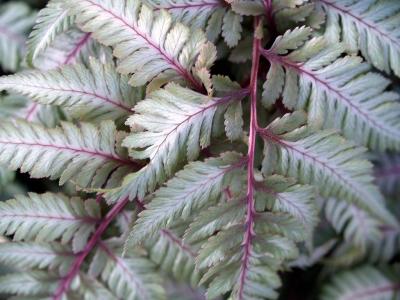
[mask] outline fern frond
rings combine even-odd
[[[85,33],[75,27],[56,36],[53,42],[41,53],[38,56],[33,63],[36,68],[42,70],[52,70],[64,65],[75,64],[83,64],[88,67],[91,56],[95,57],[104,64],[108,64],[113,61],[112,50],[98,43],[92,38],[90,33]]]
[[[3,69],[9,71],[16,71],[19,67],[26,50],[25,45],[28,31],[32,28],[36,16],[31,11],[28,5],[22,2],[2,4],[0,7],[0,63]]]
[[[256,189],[259,193],[256,204],[258,208],[269,209],[274,211],[288,214],[298,221],[311,234],[318,221],[318,210],[315,204],[315,189],[310,186],[297,184],[293,179],[289,179],[278,175],[274,175],[266,178],[265,182],[256,183]]]
[[[199,91],[203,90],[201,84],[196,80],[191,72],[198,54],[207,39],[201,31],[190,32],[188,28],[181,24],[174,24],[170,15],[165,11],[161,11],[159,15],[155,16],[153,11],[148,6],[143,4],[139,1],[125,0],[117,3],[110,0],[75,0],[69,1],[72,12],[76,13],[78,23],[85,32],[93,32],[93,37],[105,45],[114,47],[114,56],[119,57],[118,71],[124,74],[133,74],[130,80],[131,85],[140,86],[162,76],[164,82],[182,78]]]
[[[156,10],[165,10],[169,12],[176,22],[181,22],[193,29],[200,28],[206,32],[208,39],[214,43],[221,33],[228,46],[233,47],[237,45],[241,37],[242,29],[242,24],[243,18],[230,9],[224,0],[170,0],[166,1],[158,0],[145,0],[144,2]]]
[[[195,266],[195,258],[197,254],[194,248],[179,237],[175,232],[175,227],[174,230],[162,229],[150,244],[149,249],[149,258],[167,274],[172,274],[175,279],[184,282],[189,282],[191,286],[196,287],[200,281],[201,275]]]
[[[400,251],[400,230],[397,228],[389,226],[381,226],[382,237],[376,240],[369,244],[367,250],[365,251],[367,260],[373,263],[377,263],[390,262]]]
[[[184,220],[190,217],[192,212],[208,204],[215,202],[220,196],[223,189],[224,181],[229,179],[229,174],[234,171],[241,168],[245,164],[245,160],[239,155],[235,153],[228,153],[218,158],[209,159],[204,162],[194,162],[188,165],[185,169],[181,171],[163,187],[156,191],[154,199],[147,205],[145,210],[141,213],[139,218],[132,230],[128,242],[136,245],[145,239],[155,235],[160,229],[170,227],[179,216],[179,220]]]
[[[79,198],[68,198],[60,194],[47,193],[42,195],[31,193],[27,196],[17,196],[15,199],[4,202],[0,202],[0,234],[12,235],[15,241],[25,241],[34,240],[38,242],[47,242],[54,241],[60,238],[64,244],[72,240],[74,250],[80,249],[85,245],[86,239],[93,229],[100,216],[100,212],[99,207],[94,200],[83,201]]]
[[[110,121],[104,121],[97,127],[88,123],[82,123],[79,128],[71,123],[64,122],[60,128],[48,129],[42,126],[21,121],[16,121],[12,123],[3,122],[0,126],[0,162],[14,170],[19,169],[23,172],[29,172],[33,178],[49,177],[54,180],[60,178],[60,185],[72,179],[81,188],[90,187],[94,188],[113,187],[128,173],[136,169],[138,165],[127,159],[123,150],[116,146],[116,140],[120,134],[116,130],[115,125]]]
[[[310,33],[310,29],[303,27],[286,33],[277,39],[271,49],[263,50],[263,54],[271,63],[271,69],[268,74],[263,95],[263,101],[266,106],[272,105],[282,93],[284,105],[290,109],[307,109],[311,120],[315,126],[322,125],[326,128],[337,128],[342,130],[344,136],[375,149],[381,150],[392,149],[400,149],[400,124],[399,119],[400,113],[399,94],[385,91],[391,82],[379,74],[369,72],[370,66],[362,61],[360,57],[352,56],[340,57],[344,50],[342,45],[338,44],[326,47],[322,38],[314,38],[300,48],[297,47],[302,44]],[[286,55],[292,49],[298,49]]]
[[[0,262],[3,264],[20,269],[24,269],[24,270],[37,268],[42,269],[49,268],[55,270],[59,270],[61,274],[65,274],[74,259],[74,255],[69,246],[58,244],[60,243],[35,243],[9,242],[9,243],[0,243]]]
[[[321,297],[322,300],[346,300],[369,299],[394,299],[398,298],[400,291],[399,271],[397,267],[392,270],[380,270],[371,266],[363,266],[351,271],[343,272],[333,277],[331,282],[324,287]]]
[[[356,53],[360,50],[364,58],[377,68],[390,74],[392,72],[400,77],[400,30],[398,29],[400,25],[400,3],[397,1],[387,0],[383,1],[373,0],[364,1],[360,4],[359,1],[323,0],[317,0],[316,3],[326,12],[327,18],[326,35],[330,42],[335,43],[343,41],[347,49],[352,53]]]
[[[121,300],[108,289],[102,283],[88,275],[81,273],[79,277],[79,282],[80,282],[78,294],[70,297],[74,299],[93,300],[99,299],[100,300]]]
[[[278,293],[274,290],[280,286],[281,282],[277,272],[282,266],[283,261],[297,257],[297,251],[294,243],[285,237],[280,235],[282,228],[274,224],[274,218],[267,216],[258,220],[251,237],[246,237],[245,214],[243,213],[241,222],[230,224],[229,228],[222,230],[216,235],[211,237],[202,248],[197,259],[199,268],[208,270],[202,279],[202,283],[209,283],[209,288],[207,292],[207,297],[212,299],[227,292],[232,290],[231,298],[236,299],[249,299],[276,298]],[[245,206],[245,201],[241,203]]]
[[[30,63],[35,60],[39,53],[43,52],[54,40],[57,35],[71,28],[74,22],[74,18],[69,15],[69,11],[66,7],[64,0],[50,0],[46,7],[40,11],[37,17],[36,24],[30,34],[28,41],[28,51],[27,58]]]
[[[400,190],[400,156],[397,154],[384,154],[380,153],[378,157],[374,159],[375,163],[375,168],[374,173],[375,179],[377,183],[384,192],[385,194],[392,195],[396,195]]]
[[[368,161],[363,159],[365,149],[358,147],[347,141],[335,132],[330,130],[313,133],[313,131],[306,127],[297,128],[306,122],[306,117],[304,113],[296,112],[292,115],[289,114],[272,122],[266,129],[260,129],[260,133],[266,141],[264,151],[265,155],[264,166],[264,172],[268,173],[274,170],[283,175],[296,178],[302,183],[313,184],[318,188],[323,197],[334,197],[348,201],[357,203],[382,221],[397,225],[397,221],[384,206],[384,199],[378,189],[373,183],[372,166]]]
[[[13,294],[24,296],[29,296],[29,299],[37,299],[39,300],[48,299],[47,297],[43,297],[43,295],[47,295],[52,293],[56,289],[57,285],[58,276],[49,273],[44,271],[31,271],[23,273],[14,273],[6,275],[0,277],[0,293]],[[37,295],[37,298],[33,297]]]
[[[153,300],[165,299],[165,292],[161,284],[162,282],[160,277],[155,272],[154,265],[147,259],[138,255],[134,255],[130,252],[123,257],[118,254],[121,250],[116,249],[106,243],[101,243],[99,251],[103,252],[97,257],[102,259],[102,264],[101,277],[107,284],[114,294],[121,299],[133,300],[140,299],[155,299]]]
[[[128,78],[117,73],[113,64],[103,64],[94,59],[90,59],[88,67],[77,64],[64,66],[56,70],[44,71],[28,71],[0,78],[0,89],[6,89],[24,95],[41,104],[58,105],[63,107],[75,117],[87,121],[115,120],[124,121],[125,118],[132,113],[131,109],[143,96],[143,89],[139,88],[133,88],[128,85]]]
[[[137,196],[142,199],[147,191],[153,191],[156,185],[174,173],[181,156],[186,157],[189,161],[197,159],[201,149],[209,146],[212,133],[214,119],[217,113],[223,112],[231,102],[239,101],[247,95],[248,90],[240,90],[222,97],[211,98],[174,84],[169,84],[163,89],[153,93],[144,101],[139,102],[134,108],[135,113],[126,123],[134,128],[142,128],[141,132],[134,132],[124,140],[123,145],[131,149],[131,156],[136,159],[150,159],[149,164],[136,173],[126,177],[121,190],[116,192],[111,192],[108,198],[112,201],[127,195],[132,199]]]
[[[343,233],[345,240],[365,250],[367,246],[383,237],[380,228],[383,224],[366,211],[361,209],[353,204],[347,204],[346,202],[340,201],[334,198],[326,199],[325,208],[325,215],[333,228],[339,233]]]

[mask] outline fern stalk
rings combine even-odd
[[[275,22],[273,12],[272,0],[263,0],[263,4],[265,9],[265,13],[267,18],[268,24],[270,26],[270,30],[273,35],[275,35],[277,31]]]
[[[252,240],[255,235],[254,228],[254,219],[256,214],[255,207],[255,183],[254,168],[255,152],[257,133],[258,122],[257,119],[257,87],[260,58],[261,37],[259,37],[260,31],[261,21],[259,17],[254,18],[254,29],[255,29],[253,41],[252,65],[250,87],[250,125],[249,140],[248,153],[247,176],[247,183],[248,187],[247,192],[247,207],[246,228],[243,245],[244,249],[244,254],[242,259],[239,283],[238,299],[240,300],[244,299],[243,290],[246,278],[249,261],[251,254]]]
[[[62,300],[64,294],[68,291],[73,280],[80,270],[81,266],[85,259],[90,253],[99,243],[102,235],[106,230],[110,224],[123,210],[129,202],[129,198],[125,198],[127,199],[122,200],[115,204],[111,210],[107,214],[100,222],[98,227],[85,247],[82,252],[77,255],[67,275],[61,280],[57,289],[53,297],[53,300]]]

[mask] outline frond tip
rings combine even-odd
[[[136,113],[128,119],[127,124],[135,130],[124,140],[123,145],[130,149],[130,155],[135,159],[150,159],[150,163],[136,173],[126,177],[121,189],[115,193],[110,192],[110,199],[120,198],[128,195],[132,199],[137,196],[142,199],[147,192],[152,192],[158,183],[175,172],[179,161],[184,158],[190,161],[197,159],[201,150],[210,145],[212,135],[214,127],[214,119],[228,108],[234,101],[241,101],[247,94],[248,90],[237,90],[225,96],[212,98],[172,83],[164,88],[151,93],[148,98],[138,103],[134,109]]]
[[[50,0],[46,7],[39,12],[35,25],[28,39],[28,53],[27,58],[30,63],[53,42],[56,36],[61,33],[72,27],[75,19],[69,15],[69,10],[66,8],[65,1],[61,0]]]

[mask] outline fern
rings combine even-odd
[[[70,179],[83,188],[89,187],[98,188],[105,186],[112,186],[131,170],[138,166],[126,158],[122,149],[116,146],[117,133],[113,122],[104,122],[97,128],[90,124],[81,124],[80,128],[70,123],[63,123],[62,127],[51,129],[21,121],[13,123],[2,123],[0,130],[0,141],[1,163],[6,164],[12,169],[19,169],[23,172],[29,172],[35,178],[49,177],[53,179],[60,178],[60,184],[63,184]],[[88,165],[88,168],[81,168]]]
[[[99,208],[93,200],[89,200],[85,202],[78,198],[68,198],[64,196],[50,193],[41,195],[31,193],[29,196],[20,196],[13,200],[1,203],[1,211],[0,232],[3,234],[13,235],[13,239],[17,241],[26,240],[32,240],[44,242],[50,242],[62,237],[63,244],[73,239],[73,244],[75,249],[81,249],[86,241],[85,238],[91,233],[99,217]]]
[[[338,233],[344,233],[344,238],[349,242],[358,246],[364,250],[368,244],[372,244],[373,242],[382,238],[380,228],[381,224],[367,212],[354,205],[349,205],[343,202],[338,201],[337,199],[331,198],[326,201],[325,212],[326,217]]]
[[[346,142],[342,137],[331,131],[322,131],[318,133],[310,133],[305,127],[291,131],[305,121],[303,113],[296,113],[292,116],[286,115],[270,124],[268,128],[259,130],[266,141],[264,152],[265,152],[264,171],[266,173],[276,170],[281,174],[298,178],[302,183],[319,184],[323,183],[324,188],[319,190],[322,196],[335,196],[348,201],[358,203],[366,208],[377,217],[392,224],[398,223],[382,205],[383,197],[372,181],[372,165],[367,161],[361,159],[364,150]]]
[[[338,299],[395,299],[399,295],[400,214],[397,161],[400,144],[400,114],[398,78],[400,74],[399,20],[400,6],[395,0],[119,0],[52,0],[46,1],[10,0],[0,6],[0,294],[15,300],[51,299],[116,300],[212,299],[251,300],[305,298]]]
[[[139,86],[155,79],[164,82],[174,79],[178,76],[186,80],[199,91],[203,89],[190,70],[193,66],[200,49],[205,42],[205,35],[199,31],[189,36],[189,28],[179,24],[173,25],[170,15],[163,11],[157,18],[149,7],[138,2],[124,0],[121,4],[117,5],[107,0],[86,0],[84,1],[70,1],[72,11],[77,14],[77,20],[83,30],[93,32],[93,37],[97,39],[102,43],[114,47],[114,55],[119,58],[118,71],[127,74],[134,73],[129,81],[132,85]],[[128,12],[126,4],[130,7]]]
[[[271,80],[266,81],[263,102],[268,106],[274,102],[282,92],[284,105],[290,109],[307,109],[311,117],[316,125],[320,124],[327,128],[340,128],[345,136],[378,150],[395,149],[399,147],[398,97],[396,93],[385,91],[390,82],[379,74],[368,72],[370,67],[358,57],[350,56],[339,58],[343,51],[341,44],[323,49],[324,41],[317,37],[299,49],[310,33],[310,29],[303,27],[289,32],[278,38],[270,49],[262,52],[272,65],[267,78],[272,78],[279,81],[277,85]],[[298,49],[285,56],[292,49]]]
[[[90,33],[84,33],[75,27],[56,36],[53,42],[40,54],[38,56],[33,63],[35,67],[41,70],[51,70],[59,68],[60,66],[78,63],[88,66],[89,57],[95,57],[103,63],[105,64],[109,62],[112,58],[111,50],[108,48],[100,45],[92,39]]]
[[[381,270],[368,266],[364,266],[353,271],[345,272],[336,276],[331,284],[326,286],[323,292],[321,299],[381,299],[392,299],[397,297],[400,286],[398,280],[398,272],[397,268],[393,270]]]
[[[108,284],[117,297],[125,299],[160,299],[164,298],[164,291],[160,285],[161,281],[154,273],[154,265],[147,260],[137,255],[135,256],[130,255],[128,256],[122,257],[116,254],[114,249],[110,248],[107,244],[103,243],[98,251],[96,259],[101,260],[96,263],[102,265],[95,268],[101,272],[101,276]]]
[[[48,3],[47,7],[41,10],[37,18],[36,24],[33,29],[29,37],[28,46],[28,60],[31,62],[43,51],[50,45],[57,35],[65,31],[71,27],[74,22],[73,18],[69,14],[68,8],[66,9],[64,1],[60,0],[53,0]]]
[[[395,195],[400,185],[400,156],[391,154],[387,154],[385,155],[380,155],[379,158],[377,156],[375,163],[376,163],[374,175],[376,179],[376,181],[384,192],[390,195]]]
[[[202,28],[207,34],[207,36],[210,41],[215,41],[221,33],[228,46],[233,47],[237,45],[241,37],[242,29],[241,23],[243,19],[240,15],[230,10],[226,3],[222,0],[170,0],[166,1],[154,0],[147,0],[146,3],[158,10],[166,10],[173,16],[175,20],[180,22],[193,28]]]
[[[211,159],[203,163],[193,163],[184,170],[176,175],[177,176],[168,182],[166,187],[161,189],[155,193],[155,197],[146,209],[142,213],[141,217],[132,232],[135,243],[142,241],[151,234],[171,223],[178,216],[184,219],[189,217],[193,211],[202,207],[209,201],[217,200],[223,185],[225,177],[231,172],[243,166],[245,161],[233,153],[231,155],[227,155],[218,159]]]
[[[174,173],[180,155],[184,155],[189,160],[194,160],[199,156],[201,148],[205,148],[210,144],[213,120],[218,112],[219,107],[225,108],[231,102],[240,100],[248,93],[245,89],[217,98],[211,98],[171,83],[164,89],[156,91],[149,98],[135,106],[135,115],[128,119],[127,124],[136,127],[144,128],[144,131],[133,133],[124,140],[123,145],[130,148],[143,148],[139,151],[130,151],[132,157],[136,159],[151,159],[150,163],[138,172],[126,177],[121,190],[111,194],[110,199],[120,198],[128,194],[131,199],[137,196],[142,199],[147,191],[151,191],[168,176]]]
[[[400,10],[400,6],[398,2],[389,0],[383,1],[364,1],[361,6],[357,1],[319,0],[315,2],[325,11],[327,18],[327,25],[325,33],[333,43],[342,41],[346,44],[346,49],[352,53],[362,52],[363,57],[380,70],[400,76],[400,62],[398,58],[400,53],[400,34],[397,29],[400,23],[400,19],[398,13]]]
[[[48,268],[55,269],[59,269],[61,274],[65,272],[73,260],[73,251],[67,246],[56,243],[49,244],[27,243],[17,242],[19,243],[5,243],[0,245],[0,261],[4,263],[8,264],[12,267],[23,269],[38,268],[43,269]]]
[[[127,83],[127,78],[118,74],[112,65],[108,64],[101,64],[98,60],[91,59],[88,68],[82,65],[76,65],[61,67],[60,69],[42,72],[38,71],[32,71],[6,77],[0,78],[0,88],[10,90],[14,92],[22,94],[42,104],[57,105],[61,106],[68,110],[72,115],[85,121],[120,120],[127,117],[130,113],[133,106],[142,96],[142,90],[131,88]]]

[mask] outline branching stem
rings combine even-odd
[[[53,297],[53,300],[62,300],[63,296],[68,290],[72,282],[75,277],[79,272],[81,266],[85,259],[93,249],[93,248],[97,246],[100,241],[102,235],[116,216],[122,211],[129,202],[129,198],[127,198],[115,204],[113,207],[102,220],[99,225],[97,229],[94,233],[84,249],[77,255],[73,264],[67,275],[61,280],[59,285]]]

